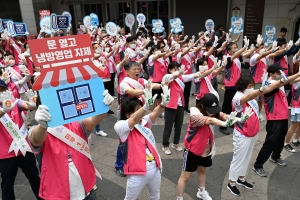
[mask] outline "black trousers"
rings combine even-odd
[[[169,139],[172,131],[173,123],[175,128],[174,133],[173,144],[179,144],[180,137],[181,133],[181,130],[183,122],[184,114],[184,110],[182,106],[178,106],[177,109],[175,109],[165,108],[165,115],[164,113],[165,122],[163,136],[163,145],[164,147],[168,147],[169,145]]]
[[[111,73],[111,80],[109,82],[108,88],[107,88],[111,96],[115,96],[115,95],[114,88],[115,90],[114,86],[115,80],[114,81],[115,77],[115,73]]]
[[[259,168],[261,168],[266,161],[267,161],[271,154],[273,159],[277,159],[281,156],[280,154],[283,148],[284,144],[285,137],[288,129],[288,119],[284,120],[267,120],[266,129],[267,133],[265,141],[258,155],[255,164],[254,162],[254,167]]]
[[[184,94],[184,98],[185,102],[184,110],[188,110],[189,108],[189,101],[191,86],[192,82],[190,80],[189,82],[185,82]]]
[[[15,199],[14,190],[14,184],[18,169],[18,167],[20,167],[28,180],[31,186],[33,192],[37,199],[42,199],[38,197],[40,183],[40,179],[38,169],[36,166],[36,160],[34,154],[29,152],[26,152],[26,156],[24,158],[22,155],[16,157],[4,159],[0,159],[0,170],[2,181],[1,183],[2,197],[3,200],[13,200]]]

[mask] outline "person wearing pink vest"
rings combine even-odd
[[[185,187],[187,182],[190,178],[193,172],[197,171],[198,177],[198,182],[199,186],[197,194],[196,193],[197,198],[208,200],[212,200],[208,193],[205,189],[206,168],[212,166],[212,159],[215,153],[215,148],[214,125],[219,126],[223,126],[227,127],[232,125],[239,119],[235,117],[236,113],[232,113],[228,116],[220,111],[221,109],[218,103],[218,98],[214,94],[208,93],[203,96],[200,103],[195,106],[197,107],[191,107],[190,120],[184,139],[185,149],[183,155],[183,163],[182,170],[177,186],[177,200],[183,200],[183,195]]]
[[[5,81],[0,80],[0,133],[1,137],[0,144],[0,172],[2,181],[1,182],[2,199],[15,199],[14,190],[14,184],[18,169],[20,167],[27,178],[28,179],[33,192],[37,199],[41,199],[38,196],[39,191],[40,179],[38,170],[36,166],[36,162],[35,157],[31,150],[30,146],[26,140],[27,132],[27,128],[20,113],[24,110],[31,110],[36,109],[36,104],[32,101],[26,102],[22,100],[15,99],[4,82]],[[18,137],[22,137],[24,142],[26,143],[22,149],[22,152],[25,150],[25,154],[21,153],[21,148],[19,147],[11,149],[14,140],[18,139]],[[10,123],[16,126],[14,127],[7,125]],[[16,134],[11,131],[15,130]],[[12,138],[14,134],[16,138]],[[18,136],[17,138],[16,133]]]
[[[174,133],[173,142],[171,147],[178,151],[182,151],[182,147],[179,144],[180,137],[181,133],[182,123],[183,125],[184,109],[185,103],[184,94],[185,82],[191,81],[199,77],[201,78],[205,76],[198,73],[191,74],[185,75],[182,74],[184,73],[183,69],[180,69],[180,65],[176,62],[171,62],[168,67],[168,74],[165,75],[162,80],[162,85],[168,85],[172,93],[170,101],[166,107],[165,111],[164,120],[165,120],[163,136],[163,140],[162,144],[163,146],[162,150],[163,150],[165,154],[170,155],[171,153],[169,146],[170,145],[169,140],[172,132],[172,128],[174,124]]]
[[[54,129],[48,128],[47,122],[53,117],[56,117],[50,115],[47,107],[43,105],[39,105],[35,117],[38,125],[31,128],[28,138],[33,148],[41,161],[41,181],[39,195],[42,199],[53,200],[80,199],[86,199],[93,200],[97,198],[93,188],[96,183],[96,171],[92,162],[88,156],[83,154],[80,149],[77,149],[64,142],[55,136],[57,131],[67,131],[71,139],[73,136],[80,137],[76,139],[77,143],[81,140],[81,147],[90,154],[87,143],[88,137],[94,129],[96,125],[100,123],[105,117],[106,113],[84,119],[80,121],[62,125],[61,127]],[[114,100],[112,96],[105,89],[103,101],[105,105],[110,105]]]
[[[146,113],[154,103],[157,95],[152,96],[152,90],[148,88],[145,89],[143,97],[145,102],[144,104],[136,97],[131,97],[124,100],[122,107],[121,120],[115,124],[114,128],[118,135],[122,145],[121,146],[123,155],[124,169],[124,173],[128,176],[127,181],[125,200],[136,200],[146,185],[150,194],[150,199],[156,200],[160,200],[160,194],[161,176],[162,164],[160,156],[156,147],[155,139],[151,130],[151,127],[156,124],[156,121],[159,116],[164,110],[170,99],[170,91],[167,86],[163,86],[162,103],[156,107],[154,109],[151,113],[145,116]]]
[[[270,92],[278,87],[280,83],[280,80],[268,87],[269,83],[267,79],[268,79],[268,74],[266,71],[261,78],[262,83],[260,88],[255,90],[254,89],[255,80],[253,79],[251,75],[244,75],[239,78],[236,83],[236,87],[237,91],[233,98],[232,103],[233,111],[237,112],[237,117],[242,118],[234,124],[233,139],[233,157],[230,165],[229,176],[229,181],[227,188],[232,194],[236,196],[240,196],[240,191],[237,189],[236,184],[251,190],[254,186],[247,182],[246,183],[245,177],[249,164],[250,160],[252,156],[253,149],[258,137],[258,133],[260,128],[259,119],[259,107],[255,98],[263,94]]]
[[[287,132],[284,145],[283,148],[288,151],[293,153],[297,151],[291,146],[290,142],[296,147],[300,147],[300,142],[298,141],[300,137],[300,100],[299,96],[300,92],[300,78],[298,78],[289,84],[291,84],[291,124]],[[300,59],[294,63],[293,68],[293,74],[299,73],[298,72],[300,63]],[[291,142],[292,135],[296,132],[296,134],[294,138]]]
[[[282,160],[280,154],[283,148],[284,144],[284,140],[287,133],[288,127],[288,106],[286,97],[283,86],[293,81],[300,76],[300,72],[287,78],[283,71],[283,67],[276,63],[268,66],[268,73],[271,79],[269,82],[272,84],[277,80],[281,81],[280,85],[274,90],[268,93],[264,94],[263,101],[267,119],[266,128],[267,133],[265,141],[262,148],[260,150],[252,169],[256,172],[259,176],[266,177],[267,175],[263,168],[264,163],[269,159],[272,162],[276,163],[281,166],[285,166],[288,164]]]

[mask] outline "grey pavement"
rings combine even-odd
[[[232,134],[226,136],[219,132],[218,128],[215,128],[217,151],[216,155],[213,159],[213,166],[207,169],[206,188],[213,199],[232,200],[232,199],[247,200],[257,199],[262,200],[293,200],[300,199],[300,192],[299,188],[300,182],[300,173],[299,169],[300,163],[300,149],[295,147],[297,151],[296,153],[290,153],[284,150],[281,157],[287,161],[287,167],[281,167],[271,162],[267,161],[264,167],[269,176],[264,178],[257,176],[251,169],[258,153],[264,141],[266,133],[265,128],[265,121],[262,120],[258,140],[255,146],[248,170],[247,180],[254,185],[254,191],[246,190],[238,186],[241,193],[240,197],[233,196],[226,188],[228,181],[228,172],[233,153],[232,152]],[[114,169],[114,164],[116,157],[116,151],[118,144],[118,138],[113,128],[116,121],[116,112],[112,115],[108,115],[101,124],[101,129],[108,133],[108,137],[103,137],[93,134],[92,137],[91,149],[93,161],[95,166],[100,172],[103,178],[97,180],[97,195],[99,200],[120,200],[124,199],[126,188],[126,177],[120,177],[115,174]],[[171,148],[172,155],[165,155],[161,149],[162,136],[164,125],[163,119],[158,119],[157,125],[152,128],[162,160],[164,168],[162,173],[161,196],[161,200],[167,200],[176,199],[176,185],[181,172],[182,164],[182,152],[177,152]],[[27,200],[31,200],[35,199],[28,182],[20,168],[15,181],[15,194],[17,199]],[[196,195],[198,186],[197,179],[197,174],[193,173],[192,177],[188,182],[185,190],[184,199],[186,200],[197,199]],[[186,130],[189,119],[189,115],[185,114],[181,135],[181,146]],[[141,200],[149,199],[148,191],[145,187],[139,198]],[[195,98],[190,96],[190,106],[195,106]],[[223,91],[219,91],[220,95],[220,105],[222,105],[223,99]],[[115,103],[112,108],[114,112],[117,108],[117,104]],[[172,143],[172,134],[170,140]]]

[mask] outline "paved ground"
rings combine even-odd
[[[298,151],[293,154],[283,150],[282,156],[289,164],[285,167],[281,167],[271,162],[267,161],[264,167],[268,174],[268,178],[262,178],[256,175],[251,169],[265,138],[265,122],[261,122],[261,129],[259,133],[259,138],[255,147],[248,171],[247,180],[255,186],[254,190],[250,191],[239,188],[242,194],[239,198],[234,196],[225,188],[228,182],[228,172],[232,156],[232,134],[226,136],[220,133],[216,127],[216,135],[217,153],[213,160],[213,166],[207,169],[207,182],[206,187],[213,199],[232,200],[232,199],[247,200],[257,199],[262,200],[296,200],[300,199],[300,192],[299,188],[300,182],[300,172],[299,168],[300,164],[300,149],[295,149]],[[108,133],[107,137],[92,135],[92,157],[95,165],[102,175],[103,180],[98,179],[97,184],[98,188],[97,193],[98,199],[123,200],[125,195],[126,179],[116,175],[114,171],[114,166],[116,150],[118,143],[117,136],[113,129],[116,119],[116,114],[112,115],[108,115],[101,124],[101,129]],[[175,152],[173,149],[171,155],[166,155],[162,152],[161,147],[164,120],[159,119],[158,124],[152,129],[155,136],[164,167],[162,175],[161,196],[161,200],[167,200],[176,199],[176,185],[181,172],[182,162],[182,152]],[[27,200],[31,200],[35,199],[28,182],[20,169],[15,182],[15,193],[17,199]],[[197,199],[196,195],[198,186],[197,181],[196,174],[193,174],[187,185],[184,196],[184,200]],[[188,115],[185,113],[184,124],[182,128],[181,142],[183,141],[188,121]],[[146,188],[139,197],[140,200],[150,199]],[[195,102],[195,97],[190,97],[190,106],[194,106]],[[221,102],[222,102],[223,92],[220,92]],[[116,111],[117,104],[111,110]]]

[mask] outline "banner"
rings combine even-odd
[[[50,10],[39,10],[40,19],[44,18],[42,17],[50,16],[51,12],[50,14]]]
[[[54,127],[104,113],[108,111],[110,108],[103,103],[103,98],[104,87],[102,79],[104,72],[92,63],[91,59],[93,58],[94,54],[89,35],[87,34],[80,35],[76,35],[50,38],[45,38],[42,40],[28,40],[30,47],[34,64],[37,66],[41,66],[41,74],[34,84],[33,89],[38,91],[43,105],[47,106],[52,117],[48,124],[49,127]]]
[[[173,18],[175,19],[170,19],[171,31],[176,34],[177,34],[183,31],[183,29],[182,22],[180,18]]]
[[[232,34],[241,34],[243,32],[244,22],[243,18],[238,16],[239,17],[233,17],[231,18],[231,22]]]
[[[275,35],[276,37],[276,27],[274,26],[267,25],[265,28],[265,34],[264,43],[271,44],[276,40]]]
[[[133,14],[129,13],[127,13],[125,19],[125,24],[128,28],[132,28],[135,22],[135,18]]]
[[[165,29],[163,26],[163,23],[161,19],[153,19],[152,21],[153,29],[153,33],[163,33]]]

